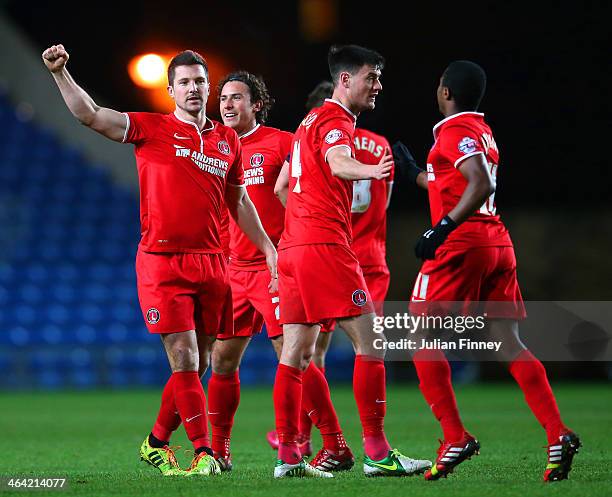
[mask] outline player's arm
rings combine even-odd
[[[289,162],[285,160],[275,184],[274,188],[274,192],[277,197],[284,207],[286,205],[288,193],[289,181]]]
[[[415,254],[421,259],[434,259],[436,250],[456,227],[465,221],[477,211],[491,194],[495,192],[496,185],[490,174],[486,163],[484,154],[480,153],[469,157],[461,162],[457,167],[468,183],[457,205],[433,228],[425,231],[415,247]]]
[[[410,182],[415,184],[419,187],[428,190],[427,172],[418,167],[416,161],[406,146],[400,141],[398,141],[393,145],[392,150],[394,159],[397,166],[403,175],[407,176]]]
[[[262,225],[256,209],[247,192],[245,186],[230,185],[226,186],[225,196],[225,200],[230,214],[240,228],[261,252],[265,255],[267,264],[272,278],[269,288],[271,293],[277,291],[277,253],[274,245],[266,233]]]
[[[66,65],[70,55],[61,44],[49,47],[42,54],[43,61],[51,73],[58,87],[67,106],[73,115],[83,124],[112,140],[122,142],[124,138],[127,126],[127,116],[114,110],[98,106],[94,101],[74,80],[67,70]]]
[[[387,149],[378,164],[374,166],[364,164],[352,158],[349,146],[339,146],[330,149],[327,153],[326,158],[331,170],[333,176],[343,179],[355,181],[355,180],[374,179],[381,180],[390,176],[393,165],[393,158]]]
[[[495,192],[496,186],[495,182],[491,176],[483,153],[479,153],[462,161],[458,166],[459,170],[468,183],[457,205],[449,212],[448,216],[452,218],[457,225],[461,224],[477,211],[485,202],[489,196]]]

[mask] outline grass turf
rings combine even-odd
[[[574,495],[583,497],[612,495],[610,432],[612,428],[612,398],[609,384],[558,385],[555,390],[565,421],[581,435],[584,445],[577,457],[569,481],[545,485],[541,480],[546,459],[545,436],[523,401],[521,392],[512,384],[463,386],[457,389],[458,402],[467,428],[482,441],[481,455],[463,463],[447,480],[427,482],[421,477],[393,479],[365,479],[361,469],[362,454],[356,408],[349,387],[332,387],[333,395],[347,438],[358,460],[353,471],[337,474],[333,480],[292,479],[274,480],[272,476],[275,454],[264,441],[265,432],[273,427],[271,389],[244,389],[235,424],[232,444],[234,472],[209,479],[164,478],[153,468],[139,461],[138,450],[143,438],[149,431],[157,410],[160,391],[101,391],[78,393],[1,393],[0,421],[3,455],[0,465],[0,476],[68,476],[69,486],[58,495],[117,496],[149,497],[173,495],[190,496],[215,495],[232,496],[331,496],[365,495],[369,497],[399,495],[422,496],[465,496],[486,495],[505,496]],[[408,455],[434,460],[440,430],[414,383],[390,387],[388,393],[387,433],[392,444]],[[181,427],[171,443],[191,448]],[[178,457],[183,468],[188,465],[190,457],[179,450]],[[24,490],[6,492],[5,486],[2,495],[25,495]],[[320,444],[318,434],[315,438],[315,451]]]

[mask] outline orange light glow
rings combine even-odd
[[[132,59],[128,66],[128,72],[134,83],[141,87],[150,89],[157,88],[164,88],[167,84],[166,70],[169,60],[165,57],[152,53],[142,55]]]

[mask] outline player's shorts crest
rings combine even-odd
[[[260,153],[256,153],[251,156],[250,161],[250,165],[254,167],[257,167],[263,165],[264,161],[264,155]]]
[[[354,304],[360,307],[364,306],[367,302],[367,295],[365,291],[361,289],[358,289],[353,292],[352,296],[352,300]]]
[[[329,131],[325,137],[325,142],[328,144],[332,144],[336,142],[343,137],[343,134],[341,130],[337,129],[332,129],[334,130]]]
[[[470,137],[465,137],[458,143],[458,148],[462,153],[467,154],[476,151],[477,145],[477,144],[476,140]]]
[[[225,141],[224,140],[219,142],[218,143],[218,150],[222,153],[226,155],[230,155],[231,152],[229,144]]]
[[[159,322],[160,318],[160,313],[158,309],[154,308],[149,308],[146,314],[147,323],[151,324],[155,324]]]

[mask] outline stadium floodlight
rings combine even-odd
[[[128,72],[132,80],[139,86],[150,89],[163,87],[167,86],[166,73],[168,62],[165,57],[152,53],[137,56],[133,58],[128,65]]]

